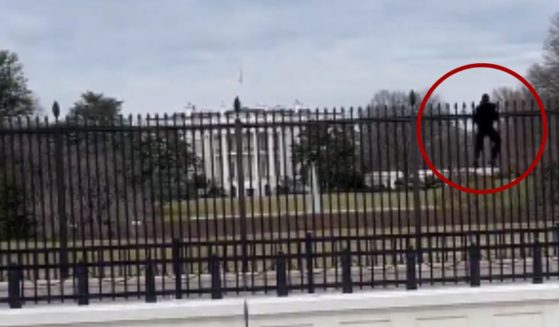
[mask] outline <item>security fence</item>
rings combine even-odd
[[[0,301],[15,307],[31,302],[97,301],[120,298],[205,297],[218,298],[240,294],[315,292],[339,289],[349,293],[355,288],[415,287],[436,284],[497,282],[529,279],[538,282],[559,276],[558,172],[558,102],[545,104],[549,130],[545,154],[532,174],[514,187],[495,194],[479,195],[461,192],[439,181],[420,157],[415,136],[416,106],[302,110],[263,110],[240,108],[222,113],[213,112],[135,117],[113,117],[96,121],[26,118],[5,119],[0,126]],[[457,184],[477,189],[490,189],[509,183],[522,174],[534,159],[542,139],[542,117],[532,102],[500,103],[500,118],[497,128],[503,141],[499,162],[489,167],[489,143],[485,147],[479,167],[473,167],[475,131],[470,114],[474,104],[430,105],[423,114],[422,133],[426,151],[440,172]]]

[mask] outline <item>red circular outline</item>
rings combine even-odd
[[[544,153],[548,135],[548,124],[544,106],[542,101],[534,87],[524,78],[514,71],[506,67],[490,63],[473,63],[458,67],[448,72],[438,79],[430,88],[422,100],[418,113],[416,121],[416,134],[418,146],[421,154],[428,167],[432,170],[435,175],[448,185],[458,190],[473,194],[490,194],[500,192],[510,188],[519,183],[529,175],[534,170]],[[451,76],[459,72],[474,68],[489,68],[499,70],[515,77],[525,85],[535,99],[540,110],[543,131],[540,146],[535,158],[527,169],[523,174],[507,184],[497,187],[489,189],[474,189],[457,184],[447,178],[439,172],[430,160],[424,148],[421,130],[422,115],[428,100],[438,86]]]

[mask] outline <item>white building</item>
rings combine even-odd
[[[214,111],[200,111],[194,110],[187,114],[178,114],[177,125],[186,127],[186,139],[192,146],[193,150],[202,160],[202,174],[228,194],[237,195],[239,188],[239,172],[238,167],[240,156],[242,160],[244,188],[246,196],[257,195],[267,195],[276,193],[286,179],[293,180],[298,180],[296,165],[291,152],[293,144],[297,142],[301,128],[304,124],[313,121],[333,118],[340,119],[341,113],[324,112],[318,112],[307,109],[292,109],[278,108],[255,107],[241,109],[238,115],[235,111],[218,112]],[[236,128],[236,118],[241,121],[242,149],[237,149]]]

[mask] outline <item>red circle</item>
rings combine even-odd
[[[419,148],[421,154],[428,167],[432,170],[434,174],[446,184],[458,190],[473,194],[490,194],[500,192],[510,188],[519,183],[529,175],[535,168],[542,157],[545,149],[548,133],[547,119],[543,103],[537,92],[531,84],[523,77],[514,71],[506,67],[490,63],[473,63],[458,67],[448,72],[441,77],[433,84],[424,97],[421,103],[416,120],[416,135]],[[457,184],[447,178],[439,172],[430,160],[424,148],[421,130],[422,115],[428,100],[436,88],[443,82],[451,76],[459,72],[474,68],[489,68],[499,70],[515,77],[526,86],[535,99],[541,113],[543,131],[540,146],[535,158],[523,174],[507,184],[497,187],[489,189],[474,189]]]

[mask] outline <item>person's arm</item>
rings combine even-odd
[[[476,126],[479,120],[479,107],[475,107],[474,110],[473,117],[473,121]]]

